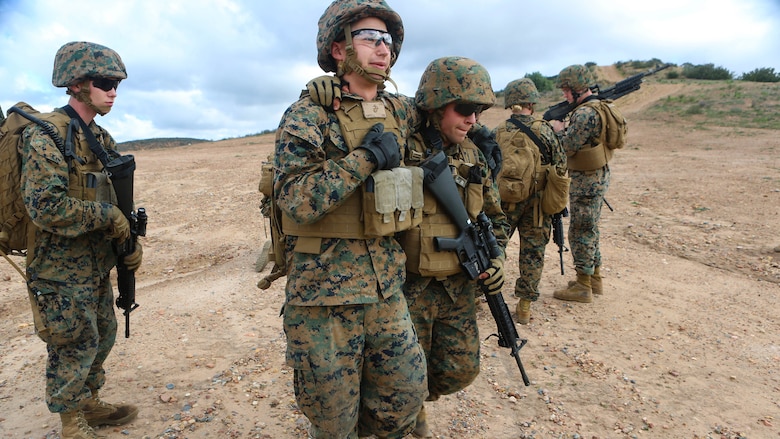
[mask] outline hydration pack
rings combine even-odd
[[[22,252],[27,249],[28,227],[31,221],[24,205],[21,192],[21,161],[20,148],[22,133],[28,125],[35,123],[41,126],[44,132],[52,138],[60,151],[64,153],[64,142],[53,119],[64,118],[67,124],[67,116],[56,113],[40,113],[29,105],[23,102],[19,102],[8,110],[7,117],[0,122],[0,250],[5,254],[16,251]]]

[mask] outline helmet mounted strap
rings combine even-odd
[[[369,66],[364,68],[358,61],[352,38],[352,29],[351,24],[347,24],[344,28],[346,47],[345,45],[346,59],[338,64],[337,76],[341,76],[352,71],[356,73],[370,82],[375,84],[380,85],[389,80],[397,90],[397,85],[389,77],[390,68],[385,71]],[[391,56],[394,57],[394,52]]]

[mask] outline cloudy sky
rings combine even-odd
[[[99,121],[119,141],[161,137],[187,137],[216,140],[275,129],[285,108],[296,99],[307,80],[322,73],[317,64],[315,45],[318,19],[330,1],[319,0],[0,0],[0,106],[5,110],[21,99],[44,111],[66,104],[65,92],[50,85],[53,59],[58,47],[69,41],[92,41],[111,47],[122,56],[130,77],[121,84],[115,109]],[[536,71],[551,77],[570,64],[592,62],[604,66],[619,61],[659,59],[673,63],[714,64],[738,75],[767,66],[780,73],[780,0],[658,0],[644,1],[608,0],[477,0],[387,0],[404,20],[406,37],[392,76],[402,94],[413,95],[425,66],[435,58],[452,55],[471,57],[484,65],[491,73],[494,89],[501,90],[510,81]]]

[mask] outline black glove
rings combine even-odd
[[[468,132],[468,136],[477,147],[482,151],[486,158],[493,180],[497,177],[502,165],[502,154],[499,146],[489,130],[486,126],[482,125],[478,128],[474,128]]]
[[[357,148],[362,148],[368,150],[373,157],[378,169],[383,170],[393,169],[400,165],[400,149],[396,135],[389,132],[383,132],[384,126],[382,123],[374,124],[364,137],[362,144]]]

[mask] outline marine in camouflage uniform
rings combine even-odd
[[[567,287],[554,291],[554,297],[558,299],[588,303],[592,302],[594,294],[598,295],[602,294],[602,280],[600,270],[602,262],[599,241],[600,236],[599,225],[604,198],[610,184],[610,172],[609,165],[605,164],[597,169],[578,170],[578,152],[598,145],[602,127],[602,121],[597,111],[593,108],[583,104],[596,98],[589,88],[594,82],[591,72],[584,65],[573,65],[563,69],[558,76],[557,87],[562,89],[568,101],[578,105],[570,114],[568,125],[565,129],[561,121],[553,121],[553,125],[567,154],[571,179],[570,194],[570,220],[568,236],[577,276],[576,281],[570,281]]]
[[[433,237],[457,237],[459,230],[427,188],[425,192],[422,224],[401,234],[400,239],[408,258],[407,279],[404,290],[419,339],[425,350],[428,373],[429,402],[466,388],[478,376],[480,361],[479,354],[480,342],[477,323],[475,298],[480,294],[478,282],[491,293],[499,293],[503,284],[503,255],[491,261],[493,265],[479,281],[470,279],[463,271],[454,252],[436,252],[433,243]],[[424,71],[415,99],[417,106],[426,116],[427,120],[411,139],[405,161],[407,165],[414,165],[439,151],[444,151],[450,163],[450,170],[463,185],[458,189],[472,222],[482,210],[491,221],[499,246],[506,248],[508,224],[500,206],[498,190],[488,170],[485,157],[466,135],[481,111],[493,105],[495,100],[488,72],[483,66],[467,58],[449,57],[435,60]],[[418,416],[414,436],[431,437],[424,408]]]
[[[135,418],[138,411],[135,406],[109,404],[99,398],[98,392],[105,382],[104,363],[115,342],[117,325],[114,309],[114,299],[109,274],[118,261],[114,245],[129,238],[129,224],[120,209],[116,206],[112,188],[103,175],[103,165],[91,150],[83,134],[76,127],[72,133],[67,132],[71,118],[64,110],[70,108],[82,119],[111,158],[119,157],[114,139],[93,120],[95,115],[108,113],[116,97],[116,86],[128,76],[119,54],[109,48],[89,42],[72,42],[62,46],[56,54],[52,82],[55,87],[66,87],[70,98],[68,105],[40,117],[53,124],[62,139],[74,137],[72,156],[66,158],[52,139],[36,124],[31,124],[23,133],[21,145],[22,166],[21,188],[25,205],[35,230],[28,241],[27,277],[37,334],[47,344],[48,358],[46,373],[46,402],[50,411],[61,415],[63,438],[89,439],[98,437],[90,426],[123,424]],[[133,272],[140,265],[142,252],[139,245],[136,253],[124,259]]]
[[[384,126],[396,131],[379,134],[375,125],[359,145],[352,145],[355,135],[341,124],[339,112],[327,111],[306,95],[287,109],[282,118],[276,138],[274,189],[275,199],[282,213],[288,266],[283,326],[287,337],[287,362],[294,370],[294,383],[297,405],[311,422],[310,437],[339,439],[373,435],[380,438],[400,438],[410,433],[427,393],[424,355],[417,338],[401,288],[405,280],[405,254],[393,236],[363,237],[360,210],[351,210],[373,171],[399,166],[401,145],[409,135],[410,118],[416,114],[412,101],[396,97],[379,89],[399,53],[403,39],[402,19],[382,0],[336,0],[326,10],[319,21],[318,62],[325,72],[334,72],[351,86],[342,97],[342,108],[373,109],[385,114]],[[368,60],[387,64],[385,71],[371,66]],[[369,135],[380,143],[368,143]]]
[[[516,203],[502,202],[502,208],[510,225],[509,234],[510,239],[516,230],[519,236],[519,275],[515,283],[514,294],[520,299],[515,309],[519,324],[529,324],[531,303],[539,298],[539,286],[544,266],[544,257],[546,246],[550,239],[551,227],[551,216],[543,214],[539,206],[544,187],[540,186],[528,199]],[[546,151],[542,156],[542,165],[552,164],[558,175],[566,176],[566,156],[550,124],[534,117],[534,105],[539,102],[539,94],[534,82],[527,77],[509,82],[505,89],[505,108],[512,108],[511,118],[521,123],[533,131],[541,142]],[[514,124],[506,120],[500,127],[510,133],[521,130]],[[496,138],[497,127],[493,132],[493,137]]]

